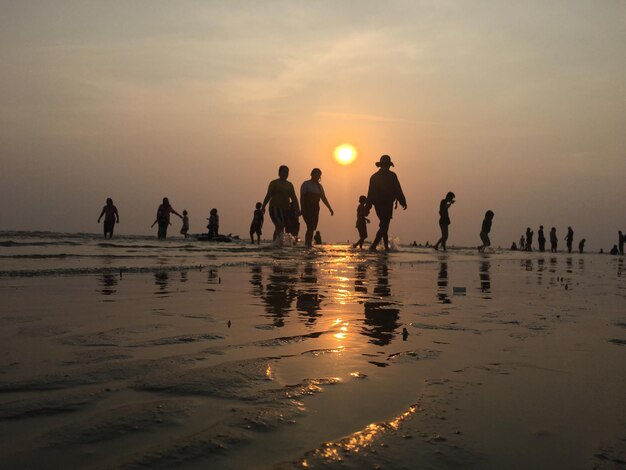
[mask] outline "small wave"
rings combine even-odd
[[[54,259],[77,258],[116,259],[152,258],[152,255],[95,255],[81,254],[59,253],[57,254],[28,254],[6,255],[0,255],[0,259]]]
[[[59,246],[63,245],[68,246],[75,246],[82,245],[83,243],[64,240],[50,241],[25,241],[21,242],[10,240],[0,241],[0,247],[12,247],[35,246]]]

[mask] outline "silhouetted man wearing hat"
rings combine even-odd
[[[378,231],[369,249],[371,251],[376,251],[377,247],[382,238],[386,250],[389,250],[388,237],[388,231],[394,208],[394,204],[397,200],[406,211],[407,206],[405,197],[396,174],[390,170],[390,166],[394,166],[389,155],[383,155],[375,165],[380,168],[376,173],[371,176],[367,198],[367,203],[368,211],[373,205],[380,222]]]

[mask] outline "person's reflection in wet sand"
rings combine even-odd
[[[566,272],[571,274],[573,271],[573,260],[571,256],[566,258],[566,263],[567,267]]]
[[[523,268],[527,271],[533,271],[534,267],[533,265],[533,261],[530,259],[525,259],[520,262],[520,263]]]
[[[356,266],[355,271],[354,291],[357,292],[367,294],[368,291],[367,286],[366,276],[367,272],[367,265],[362,263],[361,263]]]
[[[620,258],[618,261],[617,272],[617,276],[620,277],[622,276],[623,270],[623,258]]]
[[[396,331],[400,326],[399,321],[400,308],[397,308],[397,303],[392,301],[374,300],[369,300],[364,303],[365,316],[364,325],[362,329],[361,334],[370,338],[369,342],[379,346],[384,346],[390,344]],[[389,271],[386,259],[377,265],[377,280],[374,288],[374,292],[377,296],[382,298],[391,296],[391,287],[389,283]]]
[[[188,271],[184,270],[185,271],[180,271],[180,282],[182,283],[186,283],[188,280]]]
[[[491,289],[490,270],[491,264],[490,266],[490,261],[486,260],[480,263],[479,274],[481,289],[482,294],[486,294],[482,297],[486,299],[491,299]]]
[[[296,303],[296,308],[300,315],[304,319],[307,326],[313,325],[318,317],[322,316],[319,312],[321,308],[321,297],[317,285],[317,271],[314,264],[307,262],[304,267],[303,273],[301,277],[301,281],[303,285],[302,289],[298,291]]]
[[[553,274],[555,274],[557,269],[557,259],[556,257],[552,257],[551,259],[550,257],[550,265],[549,272]],[[555,277],[553,276],[550,277],[550,283],[549,281],[550,286],[554,286],[557,284],[558,276]]]
[[[263,280],[262,267],[257,265],[251,268],[251,275],[250,284],[253,286],[251,291],[254,296],[261,297],[264,291],[263,286]]]
[[[217,270],[213,268],[209,268],[207,276],[207,284],[212,285],[219,284],[220,281]],[[215,291],[215,287],[208,287],[204,290],[211,292]]]
[[[118,276],[111,273],[103,273],[99,280],[99,284],[101,288],[100,293],[104,296],[108,296],[115,295],[117,291],[116,287],[118,283]],[[106,302],[113,302],[113,299],[107,299]]]
[[[585,268],[585,259],[581,257],[578,262],[578,266],[580,274],[584,274]]]
[[[540,258],[536,261],[538,262],[537,275],[537,284],[542,286],[543,282],[543,272],[545,269],[545,260],[544,258]]]
[[[448,291],[448,263],[444,261],[440,261],[440,266],[438,274],[437,283],[437,297],[441,304],[450,304],[451,302]]]
[[[295,288],[297,280],[297,275],[294,269],[278,266],[273,266],[272,271],[269,275],[267,284],[262,298],[266,305],[265,309],[269,317],[273,318],[273,325],[276,327],[284,327],[284,319],[290,311],[293,302],[297,295]]]
[[[155,293],[157,295],[162,295],[169,294],[168,288],[169,284],[169,273],[166,271],[156,271],[154,274],[154,282],[158,289]]]

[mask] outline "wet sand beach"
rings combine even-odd
[[[359,468],[613,468],[626,463],[626,273],[622,257],[534,253],[496,253],[482,256],[466,250],[445,254],[423,250],[384,254],[356,252],[343,245],[331,245],[309,251],[298,248],[269,251],[236,265],[120,273],[116,270],[51,276],[0,276],[2,307],[0,315],[0,451],[3,468]]]

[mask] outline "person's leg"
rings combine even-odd
[[[448,224],[442,224],[440,225],[442,234],[441,241],[441,245],[443,249],[444,252],[447,251],[446,243],[448,238]]]

